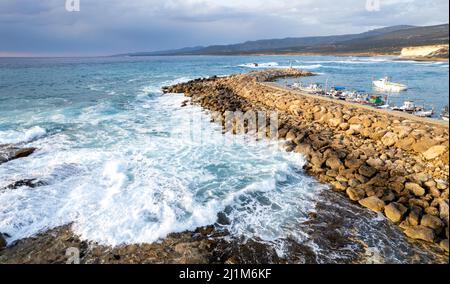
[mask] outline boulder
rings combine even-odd
[[[429,149],[423,153],[424,158],[428,160],[432,160],[437,158],[447,151],[447,147],[445,146],[437,145],[439,146],[434,146]]]
[[[395,133],[389,132],[388,131],[381,139],[382,143],[386,146],[389,147],[395,145],[398,141],[399,140],[397,135]]]
[[[321,154],[319,153],[313,153],[311,157],[311,163],[314,167],[319,168],[321,168],[324,162],[325,162]]]
[[[410,213],[407,219],[409,224],[415,226],[419,225],[420,223],[420,219],[422,212],[422,211],[421,207],[412,205],[414,206],[411,207]]]
[[[329,120],[328,123],[331,127],[335,128],[342,124],[342,119],[340,118],[333,118]]]
[[[418,225],[420,226],[413,226],[407,227],[405,231],[404,232],[407,236],[413,239],[421,240],[429,242],[434,242],[435,236],[435,234],[433,230],[429,228],[422,226]]]
[[[295,148],[295,152],[302,154],[308,157],[314,152],[312,148],[309,144],[302,143],[296,146],[298,147]]]
[[[338,170],[342,165],[342,163],[339,158],[332,156],[326,160],[326,165],[330,168],[334,170]]]
[[[441,219],[446,225],[447,227],[449,224],[449,208],[448,199],[444,200],[445,199],[441,199],[439,202],[439,215]]]
[[[380,212],[384,209],[385,205],[384,201],[375,196],[371,196],[371,197],[366,198],[359,201],[360,204],[365,207],[371,209],[371,210],[376,212]]]
[[[339,126],[340,129],[344,131],[348,130],[350,127],[351,126],[347,123],[341,123]]]
[[[393,131],[397,134],[400,139],[404,138],[410,134],[412,130],[412,128],[407,126],[397,126],[393,128]]]
[[[27,157],[35,152],[36,149],[34,148],[22,148],[24,149],[20,149],[15,152],[15,159]]]
[[[405,184],[405,189],[417,196],[421,196],[425,195],[425,189],[418,184],[410,182]]]
[[[403,219],[408,210],[405,206],[399,203],[394,202],[392,203],[391,203],[385,207],[385,214],[392,222],[397,223],[401,222]]]
[[[425,139],[421,139],[415,143],[412,147],[413,150],[419,153],[422,153],[427,151],[432,147],[439,143],[438,142],[432,139],[428,138],[423,138]]]
[[[411,137],[407,137],[407,138],[400,139],[396,144],[396,147],[400,148],[404,150],[409,150],[413,147],[412,146],[416,141],[415,139]]]
[[[368,165],[363,165],[358,169],[359,174],[363,175],[364,177],[371,178],[377,173],[377,170],[374,168]]]
[[[440,243],[440,246],[444,251],[448,253],[449,251],[449,239],[444,239],[446,240],[442,240]]]
[[[350,169],[356,169],[360,167],[360,166],[365,162],[361,160],[356,158],[347,158],[345,161],[345,166]]]
[[[297,137],[297,135],[295,131],[291,130],[292,131],[289,131],[286,135],[285,139],[288,141],[292,141],[296,139]]]
[[[421,220],[421,225],[438,231],[442,229],[444,227],[444,223],[441,220],[441,219],[435,216],[428,214],[427,214],[423,216]]]
[[[365,162],[367,163],[367,164],[372,167],[376,169],[382,169],[385,163],[379,158],[371,158]]]
[[[347,194],[352,201],[359,201],[364,198],[365,198],[365,191],[362,189],[355,188],[349,187],[346,191]]]

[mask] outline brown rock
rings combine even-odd
[[[362,189],[355,188],[349,187],[346,192],[349,197],[352,201],[360,201],[361,199],[365,198],[365,191]]]
[[[345,166],[350,169],[356,169],[360,167],[365,162],[361,160],[356,158],[347,158],[345,161]]]
[[[415,143],[412,147],[413,150],[419,153],[421,153],[425,152],[437,144],[438,144],[438,142],[434,140],[429,138],[424,138],[426,139],[421,139]]]
[[[422,226],[410,226],[405,230],[405,234],[409,237],[413,239],[416,239],[425,241],[430,242],[434,242],[435,236],[435,234],[433,230],[429,228]]]
[[[422,224],[420,225],[436,230],[440,230],[444,227],[444,223],[438,217],[431,215],[427,214],[423,216],[420,223]]]
[[[371,196],[371,197],[366,198],[359,201],[359,203],[363,206],[372,210],[376,212],[379,212],[383,210],[385,206],[385,204],[382,200],[375,196]]]
[[[430,206],[429,206],[425,208],[425,213],[438,217],[439,215],[439,211],[436,207]]]
[[[317,168],[321,168],[324,162],[325,162],[321,154],[317,153],[313,153],[311,157],[311,164],[315,166]]]
[[[339,126],[340,129],[344,131],[347,131],[350,127],[351,126],[347,123],[341,123]]]
[[[340,118],[333,118],[329,120],[328,123],[330,126],[335,128],[339,126],[341,123],[342,125],[342,119]]]
[[[296,139],[297,137],[297,135],[295,131],[291,130],[292,131],[289,131],[286,135],[285,139],[288,141],[292,141]]]
[[[449,208],[448,199],[444,200],[445,199],[441,199],[439,202],[439,215],[441,219],[446,225],[447,227],[449,224]]]
[[[447,189],[448,187],[448,183],[445,183],[447,182],[441,180],[437,180],[437,185],[436,185],[438,189],[443,190]]]
[[[15,154],[15,158],[22,158],[27,157],[35,152],[36,148],[22,148],[24,149],[19,149]]]
[[[335,181],[330,183],[334,188],[341,191],[345,191],[347,188],[347,184],[345,182],[341,182]]]
[[[401,139],[409,135],[410,132],[411,134],[412,129],[411,127],[405,126],[397,126],[393,128],[394,131],[398,136]]]
[[[438,145],[439,146],[434,146],[429,149],[425,152],[423,154],[424,158],[428,160],[432,160],[435,159],[440,156],[444,153],[446,152],[447,148],[446,146],[442,146]]]
[[[367,160],[366,163],[370,166],[376,169],[381,169],[383,168],[385,163],[384,162],[384,161],[379,158],[371,158]]]
[[[404,188],[405,188],[403,183],[399,182],[391,182],[393,183],[389,183],[389,188],[393,190],[398,193],[402,192]]]
[[[298,147],[295,148],[295,152],[302,154],[308,157],[313,153],[313,151],[312,147],[308,144],[303,143],[296,146]]]
[[[407,220],[408,220],[409,224],[413,226],[416,226],[420,224],[420,218],[422,213],[422,209],[420,207],[416,206],[412,206],[410,213]]]
[[[397,223],[402,221],[404,217],[408,210],[406,207],[399,203],[394,202],[392,203],[391,203],[385,207],[385,213],[386,215],[392,222]]]
[[[408,138],[401,139],[396,143],[396,147],[400,148],[404,150],[409,150],[413,147],[412,146],[416,141],[415,139],[411,137],[406,137]]]
[[[395,145],[397,142],[399,140],[397,135],[391,132],[387,132],[381,139],[382,143],[386,146],[389,147]]]
[[[442,240],[440,243],[440,246],[444,251],[448,253],[449,251],[449,239],[444,239],[446,240]]]
[[[359,169],[358,172],[362,175],[368,178],[372,178],[377,172],[378,171],[374,168],[370,166],[366,165],[362,165]]]
[[[418,184],[409,182],[405,184],[405,189],[406,189],[412,193],[417,196],[421,196],[425,195],[425,189],[423,188],[419,185]]]
[[[335,157],[331,157],[326,160],[326,165],[330,168],[334,170],[338,170],[342,165],[342,163],[339,158]]]

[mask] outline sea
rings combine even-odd
[[[319,74],[305,80],[326,81],[352,88],[370,90],[372,77],[391,76],[394,81],[405,83],[410,87],[407,92],[395,95],[395,100],[416,99],[434,106],[438,113],[449,101],[449,62],[399,61],[389,57],[273,56],[185,56],[178,57],[23,58],[0,58],[0,144],[38,148],[32,156],[0,164],[0,232],[8,235],[8,244],[66,224],[72,224],[75,233],[85,240],[111,246],[157,242],[169,234],[214,224],[242,241],[255,240],[273,248],[279,256],[293,262],[300,261],[298,249],[293,249],[293,243],[309,251],[315,263],[346,263],[358,261],[378,263],[448,262],[448,258],[442,258],[433,247],[408,240],[397,227],[378,214],[367,211],[303,172],[304,159],[301,154],[283,152],[280,142],[224,133],[220,125],[211,122],[211,114],[195,105],[180,106],[187,99],[181,94],[162,94],[161,87],[201,77],[220,76],[267,68],[300,68]],[[34,180],[40,182],[40,187],[8,189],[8,185],[21,180]],[[218,224],[218,215],[228,221]]]

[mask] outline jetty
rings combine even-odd
[[[279,118],[277,137],[286,141],[284,150],[300,153],[308,159],[304,168],[306,172],[334,189],[343,193],[352,201],[377,212],[381,212],[390,220],[401,228],[409,238],[437,244],[448,253],[449,224],[449,127],[447,122],[418,117],[413,115],[377,109],[357,104],[335,100],[288,89],[275,83],[277,78],[311,76],[310,72],[290,68],[288,69],[272,69],[228,76],[199,79],[163,88],[164,93],[183,93],[190,98],[191,103],[200,105],[204,108],[223,115],[228,112],[238,111],[245,112],[256,110],[277,111]],[[266,134],[274,136],[270,129],[265,129]]]

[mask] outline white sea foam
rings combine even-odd
[[[36,126],[29,129],[21,131],[14,130],[0,131],[0,144],[8,144],[27,143],[31,142],[42,137],[46,135],[46,130],[38,126]]]
[[[249,63],[237,65],[240,67],[250,68],[257,69],[270,68],[277,67],[280,65],[276,62],[268,62],[264,63]]]
[[[234,233],[248,235],[254,234],[269,239],[285,236],[287,231],[277,230],[292,214],[295,206],[309,208],[314,205],[303,193],[318,187],[313,183],[305,188],[294,182],[291,187],[282,185],[290,178],[308,184],[312,181],[302,173],[303,160],[301,156],[278,151],[263,141],[248,144],[244,136],[222,135],[220,127],[210,123],[208,116],[197,107],[178,108],[185,98],[181,95],[166,95],[147,101],[147,109],[143,108],[141,100],[131,104],[130,110],[125,113],[102,114],[102,109],[112,107],[103,103],[84,112],[75,122],[89,128],[95,125],[95,132],[78,132],[74,140],[62,134],[49,137],[41,143],[36,141],[40,155],[28,160],[8,163],[0,168],[0,179],[5,181],[0,186],[4,186],[18,178],[34,178],[47,182],[39,190],[21,189],[0,192],[0,231],[12,236],[11,241],[34,235],[44,230],[72,222],[74,231],[84,239],[111,245],[130,243],[154,242],[170,233],[193,229],[216,222],[218,213],[228,207],[233,208],[231,229]],[[179,139],[171,136],[190,127],[190,119],[193,113],[204,118],[199,126],[206,135],[204,140]],[[272,207],[281,208],[280,212],[272,214]],[[296,201],[289,205],[284,196]],[[81,143],[87,143],[88,147],[77,147]],[[277,194],[279,190],[284,190],[286,195]]]
[[[289,68],[306,69],[315,69],[320,68],[323,66],[319,64],[303,65],[279,65],[279,63],[275,62],[268,62],[266,63],[258,63],[256,66],[255,63],[252,63],[242,64],[238,66],[241,67],[256,69],[276,68],[283,69]]]

